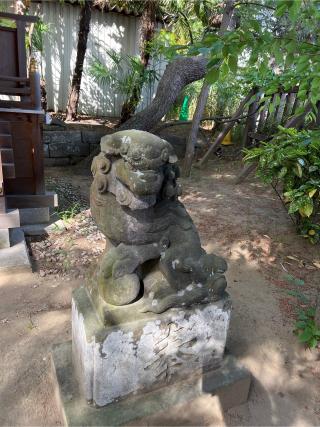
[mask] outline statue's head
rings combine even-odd
[[[168,163],[177,163],[177,158],[171,145],[166,141],[153,134],[147,132],[136,130],[128,130],[126,131],[120,131],[113,134],[104,136],[101,140],[101,152],[105,153],[107,157],[114,156],[119,156],[125,161],[127,165],[133,169],[143,171],[157,171],[163,166]]]
[[[170,143],[150,133],[136,130],[118,131],[111,135],[104,136],[101,140],[101,152],[93,161],[92,168],[95,188],[98,193],[102,194],[108,191],[116,196],[118,202],[133,209],[143,209],[154,205],[159,199],[177,197],[180,193],[180,189],[176,182],[178,173],[177,158]]]

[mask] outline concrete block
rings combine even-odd
[[[44,165],[48,167],[62,166],[66,166],[70,164],[70,159],[67,157],[63,158],[61,157],[59,158],[45,158],[44,161]]]
[[[49,145],[49,148],[50,158],[64,157],[69,156],[85,156],[89,154],[89,145],[85,144],[81,142],[78,143],[74,142],[69,142],[65,143],[53,143]]]
[[[106,130],[83,130],[82,133],[82,139],[83,143],[90,144],[99,144],[102,137],[108,133]]]
[[[44,144],[43,146],[44,150],[44,156],[45,158],[49,158],[49,146],[48,144]]]
[[[9,229],[5,228],[6,229],[0,229],[0,249],[9,248],[10,246],[10,242]]]
[[[75,131],[57,130],[59,131],[54,131],[44,132],[43,135],[43,143],[51,145],[52,144],[66,144],[70,143],[77,144],[81,143],[82,141],[81,131]]]
[[[53,124],[43,124],[43,130],[44,135],[49,132],[56,131],[63,131],[65,130],[67,126],[65,124],[64,126],[61,124],[57,125]]]
[[[29,271],[31,270],[31,265],[30,260],[28,254],[28,250],[26,245],[23,231],[20,228],[10,230],[10,247],[5,249],[0,249],[0,274],[3,273],[7,274],[12,272]]]
[[[21,225],[28,225],[33,224],[48,223],[50,220],[50,215],[49,208],[47,207],[40,207],[38,208],[29,208],[19,209],[20,217],[20,221]]]
[[[43,143],[48,144],[50,157],[56,158],[56,157],[79,156],[85,156],[89,154],[89,145],[82,142],[82,136],[81,131],[60,131],[56,132],[47,132]]]
[[[85,287],[74,291],[72,305],[72,324],[74,365],[77,369],[79,381],[86,399],[99,407],[124,398],[132,393],[145,392],[188,378],[191,374],[200,373],[216,368],[222,363],[229,324],[231,308],[230,298],[227,296],[218,302],[199,305],[185,309],[171,309],[161,314],[147,313],[140,314],[138,310],[139,302],[130,305],[131,312],[136,307],[136,320],[128,320],[126,313],[127,306],[123,308],[122,317],[117,310],[117,317],[113,317],[112,312],[104,327],[99,321]]]
[[[98,408],[88,403],[82,396],[76,379],[72,362],[72,341],[54,346],[51,354],[52,372],[55,384],[55,393],[61,415],[61,420],[65,426],[118,426],[127,424],[151,415],[160,414],[159,418],[161,421],[161,414],[173,406],[180,404],[187,404],[200,397],[216,395],[225,409],[242,404],[247,401],[251,382],[251,374],[231,356],[227,356],[222,362],[220,367],[215,370],[196,374],[190,374],[188,378],[147,393],[132,395],[124,400],[114,402],[103,407]],[[118,372],[118,376],[129,372]]]

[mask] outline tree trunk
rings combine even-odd
[[[136,114],[120,126],[120,130],[129,129],[135,129],[149,131],[157,124],[172,106],[184,87],[188,84],[201,79],[205,76],[206,70],[207,59],[198,55],[197,57],[187,57],[179,58],[168,64],[164,73],[159,83],[155,98],[152,101],[150,105],[140,112]]]
[[[196,142],[201,119],[205,108],[209,93],[211,85],[206,83],[204,83],[201,89],[198,99],[196,107],[190,132],[187,139],[186,146],[186,150],[184,159],[183,164],[182,173],[185,177],[190,175],[194,154]]]
[[[23,15],[27,13],[30,6],[30,0],[14,0],[13,9],[14,7],[14,13],[17,14]]]
[[[141,19],[140,42],[140,57],[143,68],[139,77],[136,82],[131,95],[129,99],[123,104],[121,112],[120,124],[121,124],[128,120],[134,114],[141,97],[141,93],[143,86],[143,75],[149,64],[150,56],[150,43],[154,35],[156,27],[156,12],[157,0],[148,0],[145,5],[142,15]]]
[[[67,105],[66,114],[66,120],[76,120],[77,116],[77,112],[80,93],[81,82],[83,70],[83,66],[86,52],[87,44],[88,37],[90,29],[91,11],[91,0],[85,0],[85,2],[81,9],[80,15],[79,26],[77,49],[76,62],[74,71],[72,79],[71,88]]]
[[[190,176],[191,169],[194,156],[195,147],[196,141],[201,119],[203,115],[206,104],[209,94],[211,85],[204,81],[198,100],[190,132],[188,136],[186,147],[186,152],[184,160],[183,171],[183,176]],[[223,35],[223,32],[227,30],[232,20],[233,13],[234,9],[234,0],[227,0],[225,8],[223,14],[220,28],[218,33]]]

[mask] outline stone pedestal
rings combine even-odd
[[[188,309],[171,309],[162,314],[144,313],[138,314],[139,302],[130,305],[130,311],[136,310],[136,320],[127,321],[128,306],[115,308],[113,320],[111,311],[107,325],[102,325],[84,287],[74,291],[72,306],[72,333],[73,361],[80,385],[86,400],[97,406],[103,406],[139,392],[147,392],[186,378],[192,374],[199,374],[219,367],[222,363],[229,324],[231,305],[229,295],[215,303],[197,305]]]
[[[18,272],[31,271],[31,265],[30,261],[23,231],[19,228],[15,228],[10,230],[9,234],[10,240],[10,246],[6,248],[0,249],[0,274],[5,274]]]
[[[55,346],[52,351],[52,369],[56,385],[56,395],[63,422],[68,426],[116,426],[143,420],[146,416],[163,413],[166,409],[178,404],[186,404],[200,397],[214,395],[218,398],[222,409],[226,410],[247,401],[251,380],[251,374],[231,356],[224,356],[224,352],[230,317],[231,306],[228,294],[218,302],[208,304],[196,305],[188,309],[171,309],[162,314],[144,313],[139,312],[141,301],[122,307],[109,306],[104,309],[108,311],[108,316],[101,317],[91,301],[86,287],[74,290],[72,304],[72,341]]]
[[[220,368],[201,374],[191,374],[187,379],[181,380],[147,393],[138,393],[100,408],[95,407],[86,402],[79,388],[72,361],[71,341],[58,345],[53,348],[51,356],[53,373],[56,387],[55,392],[62,422],[67,426],[107,426],[134,425],[136,421],[141,425],[151,425],[144,422],[145,417],[157,414],[159,421],[156,425],[165,425],[161,420],[161,414],[168,409],[183,404],[187,405],[199,397],[216,396],[223,410],[245,403],[248,397],[251,379],[250,373],[231,356],[225,357]],[[189,425],[196,425],[190,418]]]

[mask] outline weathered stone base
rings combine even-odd
[[[175,405],[189,402],[197,398],[208,394],[218,396],[222,407],[225,410],[246,402],[250,388],[251,376],[247,370],[237,363],[233,357],[229,356],[225,357],[220,368],[197,375],[191,375],[187,379],[175,382],[169,385],[148,393],[142,393],[135,396],[131,396],[124,400],[112,403],[99,409],[89,405],[82,396],[73,370],[71,342],[67,342],[54,347],[51,353],[56,395],[63,422],[67,426],[114,426],[123,425],[150,415],[159,413]]]
[[[187,378],[192,374],[199,374],[219,367],[222,363],[229,324],[231,308],[231,303],[228,295],[219,301],[196,305],[190,308],[179,308],[171,309],[161,314],[147,313],[138,313],[139,301],[129,306],[119,307],[110,311],[109,316],[104,325],[100,320],[85,288],[80,288],[73,293],[72,310],[72,326],[73,360],[80,386],[87,401],[91,401],[97,406],[103,406],[136,393],[145,393]],[[129,318],[129,313],[135,311],[135,318]]]
[[[3,273],[30,271],[31,269],[31,265],[25,240],[23,231],[17,227],[16,229],[10,229],[10,247],[2,249],[0,249],[0,274]]]

